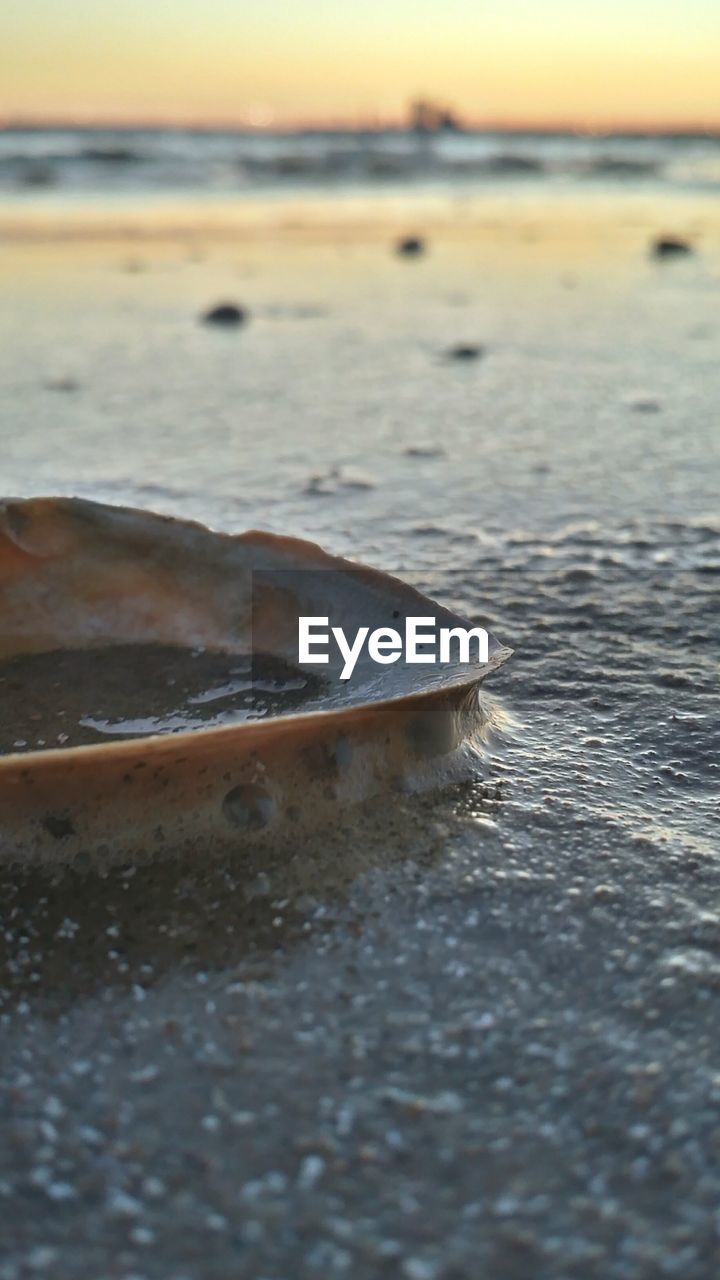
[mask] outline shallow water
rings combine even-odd
[[[720,480],[717,431],[720,229],[713,205],[616,202],[498,204],[426,224],[408,204],[351,232],[272,226],[269,239],[112,241],[87,246],[15,246],[2,260],[8,306],[0,343],[0,373],[6,390],[4,475],[8,491],[75,493],[195,516],[227,530],[257,525],[294,532],[406,576],[441,602],[487,625],[516,655],[488,684],[517,722],[492,744],[482,778],[436,796],[384,802],[282,858],[248,853],[236,864],[190,865],[4,875],[4,1121],[9,1138],[0,1155],[13,1280],[41,1246],[68,1277],[101,1270],[110,1249],[122,1274],[220,1276],[238,1267],[266,1277],[399,1274],[410,1279],[583,1275],[630,1280],[668,1274],[707,1280],[717,1272],[720,872],[718,849]],[[657,265],[646,254],[651,234],[672,228],[696,234],[702,252],[685,262]],[[250,306],[252,321],[238,334],[211,333],[196,322],[204,306],[228,296]],[[411,264],[390,252],[397,228],[428,233],[429,254]],[[482,344],[484,357],[464,365],[444,358],[454,343]],[[47,386],[72,377],[75,390]]]
[[[96,744],[111,740],[181,732],[297,712],[319,693],[322,682],[266,655],[249,658],[151,645],[119,645],[109,649],[64,651],[22,656],[0,663],[0,693],[3,709],[0,754]]]

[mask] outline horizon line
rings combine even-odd
[[[364,117],[287,117],[261,123],[240,117],[192,118],[141,116],[130,117],[5,113],[0,114],[0,132],[19,130],[104,130],[115,131],[162,130],[184,132],[300,133],[305,132],[417,132],[407,120],[395,117],[385,118],[370,114]],[[581,136],[607,136],[627,134],[649,136],[720,136],[720,120],[685,122],[662,120],[650,123],[627,120],[596,119],[577,121],[550,117],[539,121],[505,116],[480,120],[462,120],[457,123],[457,132],[483,133],[574,134]],[[428,130],[429,137],[444,130]]]

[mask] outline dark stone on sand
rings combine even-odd
[[[348,467],[340,466],[335,466],[322,473],[317,473],[311,476],[303,492],[308,495],[319,496],[333,496],[343,491],[358,491],[369,490],[375,488],[375,483],[371,476]]]
[[[412,257],[422,255],[425,251],[425,243],[420,237],[406,237],[397,242],[396,251],[400,256]]]
[[[627,403],[630,410],[637,413],[652,414],[661,412],[661,405],[659,401],[653,397],[640,395],[629,399]]]
[[[418,445],[405,448],[405,455],[413,458],[430,459],[439,458],[445,456],[445,451],[442,447],[430,445]]]
[[[471,344],[458,344],[448,349],[447,354],[448,358],[457,361],[465,362],[477,360],[483,355],[483,347]]]
[[[683,256],[692,254],[694,251],[693,246],[687,241],[677,237],[665,236],[657,238],[654,242],[652,248],[652,256],[656,258],[666,258]]]
[[[221,303],[210,308],[204,313],[202,319],[204,323],[218,326],[231,327],[237,327],[245,323],[248,317],[246,310],[232,303]]]
[[[67,393],[72,393],[79,390],[80,384],[75,378],[68,376],[60,376],[62,377],[50,378],[44,383],[47,390]]]

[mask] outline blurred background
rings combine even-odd
[[[308,192],[389,193],[413,187],[470,194],[499,181],[554,186],[631,182],[671,189],[712,190],[720,181],[720,98],[717,81],[720,17],[714,0],[694,0],[681,7],[669,0],[618,0],[577,6],[568,0],[509,0],[502,7],[470,0],[395,0],[341,6],[330,0],[271,0],[260,7],[231,0],[166,0],[149,7],[137,0],[114,7],[100,0],[34,0],[6,5],[0,61],[0,191],[19,216],[55,198],[218,198]]]

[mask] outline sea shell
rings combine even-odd
[[[211,852],[307,829],[351,803],[394,788],[412,789],[452,774],[471,752],[487,718],[478,697],[478,684],[512,652],[490,637],[488,663],[436,667],[359,663],[351,680],[341,682],[339,655],[322,668],[298,666],[298,616],[325,616],[352,635],[360,625],[400,627],[407,616],[434,617],[437,627],[469,624],[390,575],[331,556],[312,543],[256,531],[235,535],[220,534],[200,525],[143,511],[61,497],[0,501],[0,673],[9,688],[8,672],[29,674],[39,653],[62,693],[77,699],[109,656],[123,655],[125,688],[141,684],[141,655],[166,653],[225,655],[253,664],[253,677],[262,685],[263,663],[270,661],[308,682],[304,701],[289,713],[145,736],[130,736],[80,746],[45,744],[46,750],[12,751],[0,759],[0,855],[7,861],[94,859]],[[64,665],[69,653],[79,688],[70,690]]]

